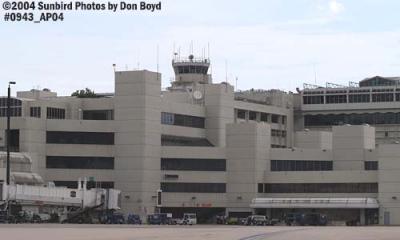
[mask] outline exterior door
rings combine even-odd
[[[385,211],[384,214],[384,225],[390,225],[390,212]]]

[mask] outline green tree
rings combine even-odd
[[[97,98],[99,97],[95,92],[88,88],[84,88],[86,89],[78,90],[77,90],[70,95],[73,96],[80,98]]]

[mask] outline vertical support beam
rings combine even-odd
[[[7,143],[6,148],[7,154],[7,158],[6,177],[6,181],[7,185],[10,185],[10,135],[11,137],[10,130],[10,123],[11,109],[10,104],[11,106],[11,99],[10,97],[11,93],[10,84],[8,87],[7,110],[7,140],[6,138]]]
[[[366,221],[364,220],[366,220],[365,215],[365,209],[360,209],[360,225],[366,225]]]

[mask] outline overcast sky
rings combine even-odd
[[[347,85],[349,81],[358,81],[364,78],[377,75],[386,76],[400,76],[400,0],[357,0],[352,1],[338,0],[262,0],[258,1],[210,0],[193,1],[183,0],[163,0],[162,11],[153,13],[133,12],[118,13],[94,12],[66,12],[64,22],[34,24],[28,23],[0,22],[0,95],[6,95],[7,81],[17,81],[14,90],[29,90],[33,88],[48,88],[62,95],[68,95],[75,90],[88,87],[97,92],[114,92],[114,80],[112,64],[116,63],[119,70],[145,69],[156,71],[157,61],[157,44],[159,48],[159,69],[162,74],[163,87],[169,86],[169,81],[174,76],[171,66],[174,44],[182,57],[189,55],[192,41],[195,55],[201,55],[209,44],[214,82],[226,81],[225,67],[227,64],[228,80],[233,86],[237,76],[239,89],[257,88],[291,90],[302,86],[303,82],[323,85],[326,81]],[[0,10],[1,17],[4,11]]]

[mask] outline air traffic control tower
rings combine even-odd
[[[180,59],[179,57],[175,57],[172,61],[172,65],[175,73],[175,80],[172,84],[172,88],[184,88],[192,86],[195,84],[208,84],[212,83],[212,79],[211,74],[208,74],[208,70],[210,66],[210,61],[206,58],[202,58],[196,59],[193,55],[189,55],[188,59]]]

